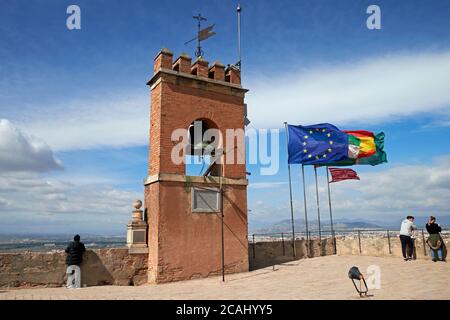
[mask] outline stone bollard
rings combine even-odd
[[[127,225],[127,245],[129,249],[130,254],[148,253],[147,238],[147,222],[143,220],[143,212],[140,208],[142,207],[142,200],[136,200],[133,205],[135,209],[132,213],[132,219]]]

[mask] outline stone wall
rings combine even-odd
[[[62,251],[54,252],[32,252],[10,253],[0,253],[0,287],[13,287],[36,286],[59,287],[65,285],[66,278],[65,275],[66,267],[65,262],[66,254]],[[81,266],[81,281],[82,285],[90,286],[101,285],[138,285],[147,283],[147,260],[148,254],[136,254],[130,255],[127,248],[115,248],[113,249],[105,249],[87,250],[83,258],[83,262]]]
[[[337,237],[337,255],[364,255],[384,257],[387,256],[402,257],[401,245],[399,237],[392,236],[390,240],[386,237],[361,237],[361,252],[360,252],[358,236],[343,236],[341,237]],[[425,245],[425,252],[424,249],[424,239],[420,237],[414,241],[415,246],[414,251],[414,255],[416,259],[431,259],[429,246]],[[450,239],[444,239],[447,248],[449,248]],[[389,241],[390,243],[391,250],[389,250]]]
[[[54,252],[38,252],[0,253],[0,287],[23,287],[38,286],[57,287],[65,285],[65,272],[66,268],[65,261],[66,254],[62,251]],[[84,255],[84,259],[81,267],[82,275],[82,285],[90,286],[103,285],[139,285],[147,283],[148,278],[147,271],[148,254],[136,254],[130,255],[127,248],[116,248],[112,249],[104,249],[88,250]],[[311,246],[308,251],[305,240],[296,240],[296,259],[293,259],[292,241],[272,241],[249,243],[248,258],[251,270],[261,268],[304,258],[331,255],[335,252],[331,239],[323,239],[320,247],[318,240],[311,240]],[[402,257],[400,240],[394,236],[390,238],[391,254],[389,250],[389,242],[387,237],[361,237],[361,253],[358,236],[340,236],[336,238],[337,255],[362,255],[386,257]],[[415,253],[416,259],[430,259],[429,247],[426,247],[426,256],[424,252],[423,240],[420,236],[415,242]],[[450,239],[445,239],[447,249],[450,245]],[[215,274],[221,274],[219,269]]]
[[[293,252],[292,241],[284,240],[286,241],[274,241],[256,242],[255,244],[249,243],[249,264],[250,270],[252,270],[300,259],[311,257],[330,255],[334,254],[334,247],[331,239],[322,239],[321,247],[318,240],[310,240],[311,246],[308,250],[306,244],[306,240],[295,240],[296,248],[296,259],[293,258]]]
[[[251,242],[249,245],[249,264],[251,270],[261,268],[300,259],[334,254],[334,247],[330,238],[322,240],[322,246],[319,246],[319,240],[311,240],[311,249],[307,255],[306,240],[296,240],[296,258],[293,259],[292,241],[273,241],[257,242],[253,245]],[[402,257],[401,244],[399,238],[395,236],[391,236],[389,240],[387,237],[361,237],[360,242],[357,236],[337,236],[336,241],[337,255],[362,255],[384,257]],[[429,247],[425,245],[425,252],[424,249],[424,241],[422,237],[415,239],[414,257],[417,259],[431,259]],[[444,239],[448,249],[450,244],[450,239]]]

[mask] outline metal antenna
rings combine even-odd
[[[236,64],[240,71],[242,71],[241,66],[241,12],[242,8],[241,8],[240,4],[238,4],[237,9],[237,26],[238,52],[238,61]]]

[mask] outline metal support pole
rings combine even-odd
[[[222,253],[221,251],[222,259],[222,280],[224,283],[225,279],[225,257],[224,252],[225,248],[224,243],[224,217],[223,200],[224,198],[223,193],[223,183],[224,165],[225,161],[223,161],[221,165],[220,189],[221,197],[221,232],[222,244],[221,242],[222,248]]]
[[[305,179],[304,166],[302,163],[302,177],[303,187],[304,205],[305,223],[305,228],[307,240],[306,243],[307,247],[307,251],[308,251],[310,244],[310,239],[308,223],[307,207],[306,196],[306,188]]]
[[[389,254],[392,254],[391,245],[390,236],[390,232],[391,231],[387,230],[388,246],[389,250]]]
[[[426,249],[426,243],[424,235],[424,231],[422,228],[422,234],[423,246],[424,256],[427,256]]]
[[[202,56],[202,52],[201,45],[200,37],[198,35],[197,40],[197,48],[196,55],[197,57],[201,57]],[[200,14],[197,16],[199,17],[198,22],[198,34],[200,33],[201,27],[201,22],[202,18]]]
[[[253,259],[255,259],[255,234],[253,234],[252,237],[252,241],[253,245],[252,247],[253,251],[252,249],[253,253]]]
[[[311,247],[311,234],[308,230],[308,237],[307,235],[308,241],[307,239],[308,243],[308,248],[306,249],[309,249],[309,253],[308,253],[311,258],[313,255],[313,249],[314,249],[312,245]]]
[[[359,251],[360,255],[362,253],[361,242],[361,233],[359,229],[358,232],[358,239],[359,247]]]
[[[332,212],[331,199],[330,184],[329,177],[329,173],[328,166],[326,167],[327,179],[328,193],[329,207],[330,219],[331,227],[332,241],[334,250],[334,254],[338,253],[337,252],[335,235],[334,234],[334,228]]]
[[[321,232],[321,227],[320,212],[319,199],[318,186],[317,169],[314,165],[315,180],[316,186],[316,198],[317,206],[318,220],[319,238],[319,245],[321,248],[321,241],[322,237]]]
[[[196,52],[197,57],[200,57],[202,55],[201,52],[201,48],[200,39],[201,38],[197,37],[198,42],[197,47],[197,54]],[[200,20],[198,23],[198,29],[199,31],[197,32],[200,32]]]
[[[237,9],[237,27],[238,47],[238,60],[237,64],[242,75],[242,70],[241,51],[241,13],[242,9],[240,5],[241,4],[238,4]]]
[[[284,233],[281,233],[282,239],[282,253],[284,257],[285,255],[285,248],[284,237]]]
[[[291,214],[292,234],[292,238],[293,254],[294,259],[296,256],[295,235],[294,220],[293,206],[292,193],[291,178],[290,165],[288,160],[288,171],[289,181],[290,201]],[[287,153],[288,151],[288,127],[287,122],[284,122],[285,126],[286,134],[286,141]]]
[[[333,246],[334,254],[337,254],[337,244],[336,239],[335,232],[333,229],[332,236],[333,242]]]

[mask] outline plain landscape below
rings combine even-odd
[[[67,246],[69,242],[73,239],[73,235],[50,235],[28,234],[2,234],[0,237],[0,252],[10,252],[33,251],[41,251],[64,250]],[[126,240],[125,236],[118,236],[114,235],[110,236],[102,235],[88,235],[81,237],[87,249],[111,248],[126,247]]]
[[[14,233],[10,234],[0,234],[0,252],[42,251],[64,250],[73,237],[73,234],[43,234]],[[394,219],[384,221],[378,220],[354,219],[336,219],[334,222],[334,229],[340,231],[364,230],[373,229],[388,229],[394,231],[398,230],[400,223]],[[83,241],[88,249],[115,248],[126,247],[126,235],[97,235],[80,233]],[[257,224],[249,226],[249,238],[252,233],[259,234],[290,233],[292,229],[291,220],[286,219],[277,222]],[[450,225],[450,216],[441,216],[438,221],[444,229],[448,229]],[[424,228],[427,220],[427,216],[417,216],[415,223],[419,229]],[[305,227],[304,219],[295,219],[295,226],[296,232],[301,233]],[[329,220],[323,219],[321,226],[322,232],[330,231],[330,225]],[[318,229],[318,224],[316,219],[309,221],[309,229],[313,231]]]

